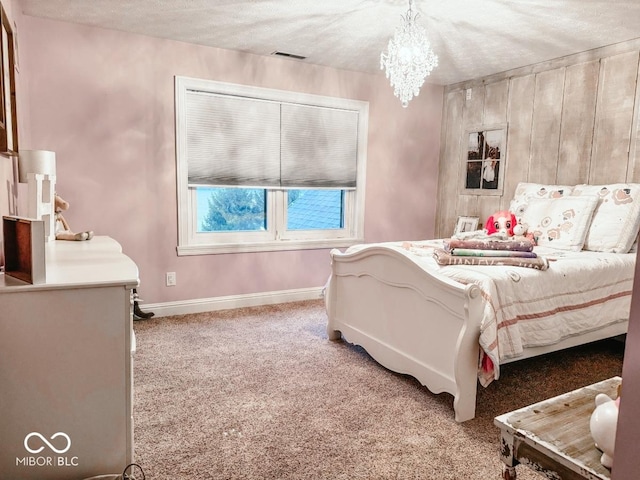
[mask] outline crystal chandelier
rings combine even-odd
[[[432,51],[424,28],[415,23],[418,13],[413,14],[413,0],[410,0],[408,12],[402,17],[403,23],[396,28],[394,36],[390,39],[387,47],[388,53],[381,52],[381,69],[386,69],[386,76],[394,90],[394,95],[400,99],[403,107],[407,107],[410,100],[415,96],[419,96],[419,90],[426,78],[438,64],[438,56]]]

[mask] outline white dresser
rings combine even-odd
[[[109,237],[97,236],[89,241],[53,241],[46,244],[46,284],[31,285],[0,273],[0,477],[10,479],[80,479],[97,475],[119,473],[133,460],[133,422],[132,418],[134,337],[132,326],[132,289],[138,285],[138,269],[134,262],[122,252],[121,246]]]

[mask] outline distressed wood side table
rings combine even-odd
[[[495,417],[494,423],[501,430],[501,459],[504,463],[502,475],[503,480],[516,480],[516,465],[520,464],[525,465],[550,479],[559,480],[610,480],[610,471],[600,463],[601,451],[597,449],[591,436],[589,424],[591,415],[595,407],[595,396],[600,392],[616,399],[621,377],[614,377],[610,379]]]

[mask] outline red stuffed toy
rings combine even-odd
[[[497,234],[502,234],[511,237],[514,235],[513,229],[517,223],[516,215],[506,210],[496,212],[487,219],[485,225],[486,230],[488,235]]]

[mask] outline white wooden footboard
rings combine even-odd
[[[455,420],[462,422],[474,418],[476,401],[479,328],[482,308],[480,289],[474,285],[465,286],[442,276],[426,271],[401,252],[383,247],[370,247],[355,253],[345,254],[332,249],[332,274],[326,292],[325,300],[328,317],[328,335],[333,340],[344,338],[347,342],[360,345],[380,364],[393,371],[413,376],[434,393],[448,392],[454,396]]]

